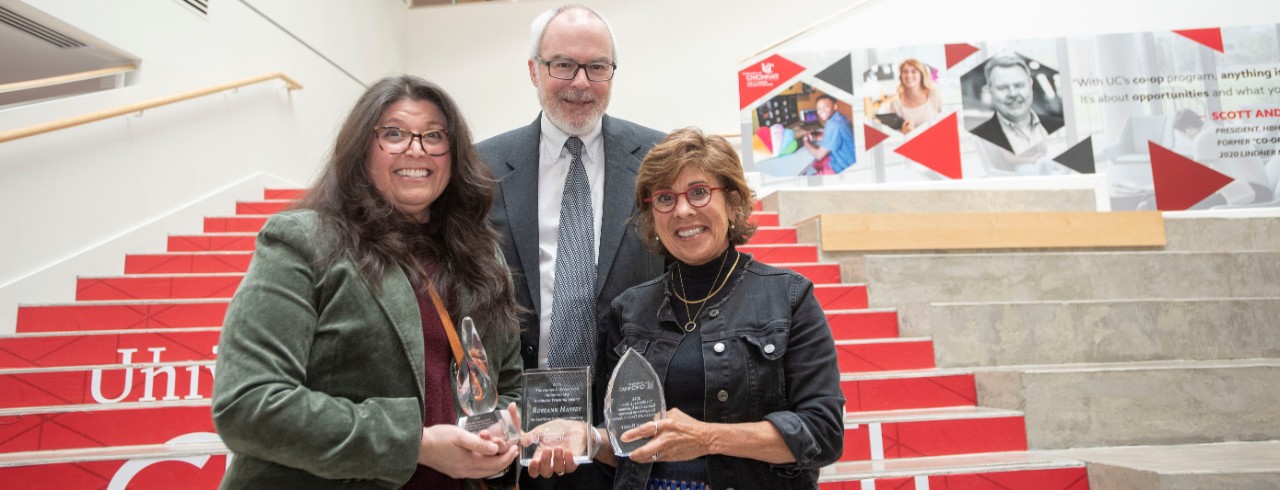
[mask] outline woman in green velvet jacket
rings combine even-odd
[[[344,122],[325,170],[298,208],[272,216],[259,235],[254,260],[228,311],[218,350],[213,415],[217,430],[234,455],[222,488],[473,488],[476,479],[501,476],[485,483],[492,487],[514,482],[516,446],[498,437],[482,437],[457,427],[458,408],[452,387],[452,353],[429,289],[434,286],[455,325],[466,315],[474,319],[486,349],[502,408],[518,401],[522,373],[515,304],[509,274],[497,252],[496,235],[487,218],[494,181],[474,150],[467,125],[451,98],[435,85],[417,77],[399,76],[379,81],[359,99]]]

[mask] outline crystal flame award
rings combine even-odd
[[[495,410],[498,400],[496,388],[487,359],[487,355],[473,321],[470,317],[464,317],[461,324],[460,339],[463,355],[456,366],[455,375],[456,395],[460,406],[465,415],[459,418],[457,425],[472,433],[478,433],[482,430],[488,430],[491,437],[512,440],[518,438],[515,425],[506,409]]]
[[[654,423],[664,417],[666,409],[661,380],[646,359],[632,348],[628,348],[614,369],[608,385],[604,403],[604,415],[608,434],[616,455],[620,457],[628,457],[631,452],[647,443],[653,437],[647,437],[629,442],[623,442],[618,438],[627,431],[642,425]]]
[[[592,387],[590,366],[570,368],[538,369],[526,370],[524,377],[521,464],[527,467],[538,451],[562,448],[571,453],[578,464],[590,463],[597,450],[591,411]]]

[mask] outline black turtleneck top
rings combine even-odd
[[[731,294],[732,287],[725,286],[706,302],[687,304],[674,294],[669,295],[670,304],[679,328],[683,328],[693,315],[698,326],[685,334],[669,364],[663,386],[667,408],[678,408],[694,419],[704,420],[705,371],[703,363],[701,324],[707,317],[708,310]],[[732,245],[719,257],[701,265],[693,266],[680,262],[673,266],[668,281],[669,290],[691,301],[701,300],[722,284],[733,273],[738,272],[738,268],[730,270],[737,258],[737,268],[745,267],[745,258],[738,259],[736,248]],[[707,482],[708,478],[706,457],[684,462],[655,464],[649,477],[681,481]]]

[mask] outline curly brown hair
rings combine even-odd
[[[728,241],[734,245],[744,245],[756,231],[757,226],[749,221],[755,201],[754,193],[747,185],[740,160],[730,144],[720,136],[704,134],[699,128],[690,127],[675,130],[649,151],[642,163],[636,179],[635,203],[638,210],[634,218],[641,239],[652,252],[671,256],[665,245],[660,242],[655,227],[652,206],[644,201],[655,191],[668,188],[682,171],[688,168],[697,169],[716,179],[724,190],[728,205],[727,214],[729,218]]]
[[[479,307],[477,323],[518,329],[517,316],[520,312],[506,265],[496,257],[498,234],[487,218],[497,182],[475,149],[468,125],[454,101],[442,88],[418,76],[402,75],[380,79],[356,102],[342,124],[330,156],[317,181],[297,207],[316,210],[326,231],[335,238],[335,245],[321,261],[329,263],[349,255],[371,287],[377,288],[388,268],[400,267],[416,289],[423,290],[430,279],[445,297],[462,287],[472,294]],[[452,164],[452,178],[440,196],[430,205],[429,220],[424,226],[386,200],[369,179],[368,152],[374,141],[373,127],[388,107],[404,99],[433,103],[445,117]],[[435,265],[429,274],[423,257],[433,257]],[[460,314],[451,303],[450,314]]]

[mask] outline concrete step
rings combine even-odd
[[[1280,298],[1228,298],[1220,299],[1068,301],[984,303],[937,303],[930,306],[930,320],[938,365],[946,367],[1122,362],[1134,361],[1280,358],[1280,333],[1275,319],[1280,318]]]
[[[1165,250],[1172,251],[1214,251],[1259,250],[1280,251],[1280,216],[1252,216],[1244,215],[1229,217],[1206,217],[1198,213],[1164,213],[1167,242]]]
[[[205,217],[203,227],[204,233],[258,233],[266,222],[269,216],[265,215],[238,215],[235,216]]]
[[[164,361],[198,361],[213,360],[220,333],[220,328],[192,328],[136,331],[30,334],[0,337],[0,369],[12,369],[113,364],[126,363],[126,356],[129,362],[150,362],[155,356],[154,352],[161,352]]]
[[[1017,411],[975,407],[951,407],[944,408],[871,412],[853,412],[846,415],[844,451],[841,461],[874,461],[903,458],[1010,451],[1023,451],[1027,450],[1026,435],[1022,415]]]
[[[823,284],[815,285],[814,294],[824,309],[864,309],[868,307],[866,284],[853,284],[843,283],[841,284]],[[896,324],[896,317],[894,323]]]
[[[155,274],[97,277],[78,277],[75,300],[80,301],[155,299],[214,298],[229,298],[233,296],[243,278],[244,273],[220,273],[216,274]]]
[[[1098,211],[1098,198],[1095,190],[1090,188],[1069,189],[853,189],[810,188],[806,189],[780,189],[766,196],[761,200],[765,209],[778,212],[780,224],[793,225],[808,218],[837,210],[842,213],[878,213],[987,212],[1078,211]]]
[[[974,370],[981,405],[1021,410],[1025,414],[1029,447],[1036,449],[1055,449],[1110,446],[1186,444],[1232,441],[1254,441],[1280,439],[1280,359],[1231,361],[1192,361],[1007,367]]]
[[[837,351],[839,368],[841,373],[852,373],[935,368],[931,341],[926,338],[891,338],[893,339],[839,340],[835,342]]]
[[[896,311],[884,309],[874,310],[861,309],[845,310],[828,309],[824,311],[834,338],[838,340],[879,339],[889,339],[898,337],[898,325]]]
[[[169,235],[167,242],[167,251],[172,252],[252,252],[255,248],[256,232],[250,233],[228,233],[185,235]]]
[[[871,490],[984,489],[1089,490],[1090,483],[1085,465],[1078,460],[1039,452],[1021,451],[897,459],[881,461],[840,462],[822,469],[819,478],[820,490]]]
[[[104,404],[206,399],[211,396],[214,366],[212,360],[198,363],[175,363],[114,365],[8,370],[0,370],[0,409],[46,407],[69,405]]]
[[[0,409],[0,453],[40,451],[79,448],[159,444],[185,434],[196,432],[214,432],[209,401],[201,400],[100,405],[71,405],[53,408],[25,409]]]
[[[269,215],[277,213],[290,208],[297,202],[295,200],[283,199],[278,200],[246,201],[236,201],[235,213],[238,215]]]
[[[214,433],[192,433],[178,436],[164,444],[6,453],[0,453],[0,482],[5,482],[17,488],[78,489],[99,489],[164,490],[172,489],[217,490],[225,471],[229,452]]]
[[[737,247],[738,251],[752,254],[755,259],[765,263],[814,262],[818,262],[818,254],[816,246],[809,244],[779,244],[775,245],[744,245]]]
[[[846,410],[856,412],[917,409],[949,407],[973,407],[978,403],[973,372],[929,369],[925,370],[897,371],[851,374],[842,374],[841,387],[846,399]]]
[[[147,254],[128,254],[125,258],[124,274],[190,274],[213,273],[243,273],[247,271],[252,257],[252,251],[242,252],[186,252]]]
[[[183,299],[170,300],[98,301],[43,305],[22,305],[18,306],[16,333],[101,330],[119,330],[212,327],[221,326],[229,303],[228,299]]]
[[[748,242],[749,245],[791,244],[797,243],[795,228],[787,227],[772,227],[760,226]]]
[[[1090,448],[1056,451],[1051,454],[1083,460],[1088,464],[1090,487],[1094,490],[1169,490],[1228,489],[1259,490],[1280,488],[1280,440],[1257,442],[1232,442],[1191,445]]]
[[[1280,297],[1280,252],[1060,252],[1044,253],[893,255],[867,255],[865,264],[869,285],[869,307],[898,307],[904,335],[930,336],[928,303],[1142,299],[1262,297]]]

